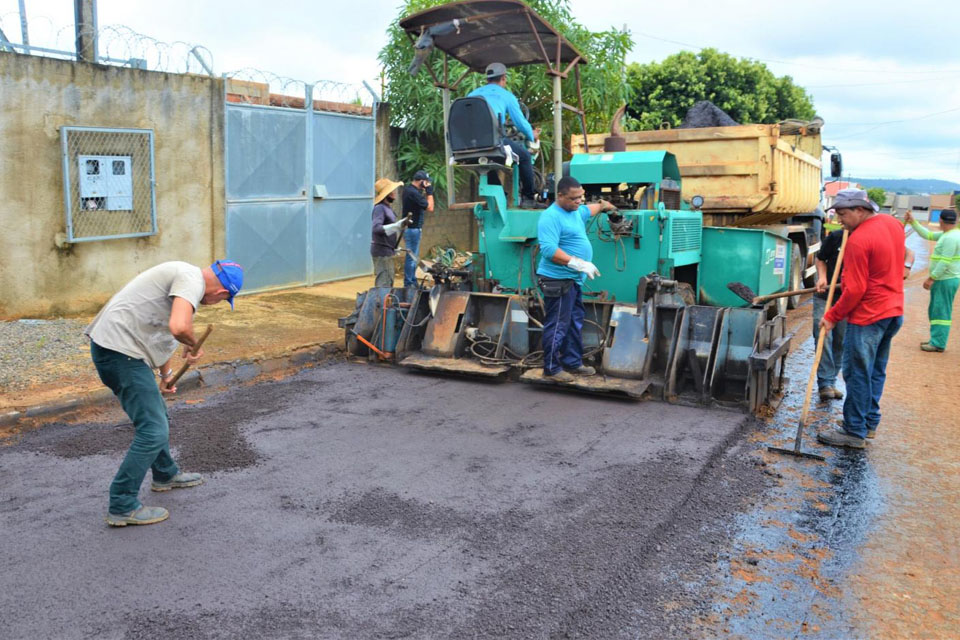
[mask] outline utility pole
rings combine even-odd
[[[97,41],[97,34],[98,30],[97,21],[96,0],[74,0],[75,15],[76,49],[77,60],[92,63],[98,62]]]
[[[21,26],[22,40],[22,44],[29,47],[29,39],[27,18],[25,6],[25,0],[19,0],[19,10]],[[24,52],[29,54],[29,48]]]

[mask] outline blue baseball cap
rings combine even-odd
[[[226,260],[217,260],[210,267],[222,285],[230,294],[228,300],[232,310],[234,307],[234,298],[243,286],[243,268],[238,264],[234,262]]]

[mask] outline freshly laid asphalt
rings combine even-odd
[[[194,404],[179,403],[171,408],[171,443],[183,470],[205,472],[204,486],[158,494],[149,492],[149,474],[140,495],[145,504],[168,507],[171,519],[157,525],[111,529],[104,523],[109,483],[133,434],[124,416],[114,409],[93,422],[49,425],[0,450],[0,607],[3,637],[192,638],[434,638],[659,637],[679,635],[709,603],[696,601],[696,582],[715,569],[715,554],[724,544],[729,513],[763,491],[767,477],[734,452],[755,422],[741,413],[559,393],[520,384],[495,384],[421,375],[399,369],[354,363],[338,363],[302,372],[286,380],[236,388]]]

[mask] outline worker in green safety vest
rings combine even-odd
[[[929,276],[922,286],[930,291],[930,301],[928,311],[931,326],[930,333],[930,340],[921,344],[921,349],[928,352],[943,352],[946,347],[951,324],[953,300],[960,285],[960,231],[957,227],[957,212],[952,209],[945,209],[940,214],[940,232],[931,232],[916,221],[909,211],[905,214],[905,219],[921,237],[937,242],[930,258]]]

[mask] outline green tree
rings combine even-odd
[[[708,47],[697,53],[683,52],[669,56],[661,62],[645,64],[632,63],[628,68],[628,81],[635,93],[629,109],[630,115],[638,121],[641,129],[659,128],[665,123],[671,127],[679,126],[688,109],[700,100],[709,100],[739,123],[773,123],[787,119],[812,119],[815,114],[811,97],[788,76],[777,77],[762,63],[744,58],[738,59]]]
[[[449,0],[406,0],[388,31],[388,41],[377,57],[383,66],[386,85],[383,99],[390,103],[392,124],[401,128],[396,154],[401,175],[407,175],[420,168],[426,168],[435,177],[438,189],[445,191],[443,124],[441,95],[425,65],[416,76],[410,76],[408,69],[414,54],[413,45],[398,24],[403,17],[436,5],[444,4]],[[629,33],[616,30],[593,32],[577,22],[573,17],[568,0],[524,0],[540,15],[576,46],[589,62],[581,67],[581,83],[588,132],[605,130],[615,110],[630,99],[630,89],[625,81],[625,58],[633,43]],[[554,135],[552,113],[552,77],[548,76],[544,65],[529,65],[508,70],[508,87],[530,110],[530,123],[542,127],[541,159],[549,172]],[[486,81],[482,75],[473,73],[462,82],[452,97],[459,98]],[[563,137],[565,147],[569,147],[569,136],[581,129],[578,118],[565,111]],[[572,71],[561,85],[566,104],[576,104],[576,81]],[[443,55],[435,50],[428,62],[439,79],[443,79]],[[448,71],[451,82],[460,76],[467,67],[451,58]],[[463,172],[455,172],[458,180],[467,178]]]
[[[879,206],[883,207],[886,201],[886,194],[885,190],[881,187],[871,187],[867,189],[868,197],[875,203]]]
[[[960,194],[956,194],[954,198],[954,206],[959,212],[960,210]]]

